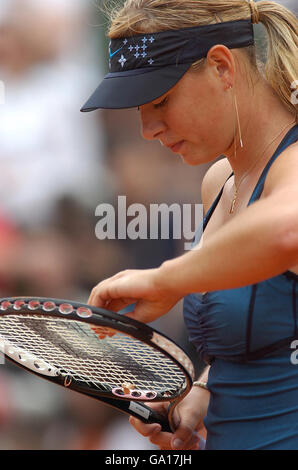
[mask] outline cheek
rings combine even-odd
[[[214,89],[212,94],[206,94],[206,96],[201,99],[199,104],[197,104],[197,109],[203,110],[201,112],[197,112],[197,118],[188,124],[193,125],[201,139],[210,145],[210,149],[215,148],[218,150],[223,151],[228,147],[233,136],[235,119],[235,114],[233,104],[233,96],[230,90],[218,92]]]
[[[209,87],[203,92],[188,96],[183,93],[182,99],[166,111],[167,126],[176,137],[180,137],[193,144],[198,144],[205,157],[210,151],[216,159],[217,152],[221,153],[229,147],[230,142],[233,137],[234,121],[232,94],[231,90],[223,91]]]
[[[188,106],[184,106],[182,110],[181,107],[174,110],[174,112],[169,113],[166,117],[168,127],[174,134],[178,136],[183,137],[187,140],[195,140],[195,136],[199,136],[203,126],[204,121],[204,117],[198,113],[192,104]]]
[[[191,141],[205,140],[213,128],[221,124],[221,118],[218,113],[218,109],[215,97],[202,93],[198,93],[194,95],[184,96],[180,106],[175,108],[171,114],[171,124],[176,127],[179,127],[184,136],[189,138]]]

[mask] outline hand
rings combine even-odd
[[[105,308],[116,312],[123,309],[130,304],[135,304],[134,311],[126,314],[129,317],[145,323],[151,322],[167,313],[180,299],[183,295],[179,295],[176,287],[171,289],[165,289],[160,268],[155,269],[139,270],[129,270],[123,271],[99,283],[92,291],[88,301],[90,305],[97,307]]]
[[[188,395],[177,406],[174,411],[174,421],[176,428],[175,433],[163,432],[159,424],[146,424],[134,417],[128,418],[131,424],[142,436],[146,437],[161,450],[198,450],[200,439],[205,433],[205,429],[203,423],[203,419],[206,414],[209,401],[209,392],[205,390],[198,390],[195,386]],[[151,403],[150,406],[160,413],[166,414],[168,409],[169,403],[164,402],[162,403]]]

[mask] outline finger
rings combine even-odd
[[[152,308],[144,307],[144,303],[140,300],[138,300],[135,306],[133,311],[124,314],[124,315],[131,319],[136,320],[143,323],[149,323],[156,319],[156,314],[155,316],[154,311]]]
[[[95,303],[96,296],[97,294],[98,286],[97,286],[93,288],[91,292],[88,300],[87,303],[92,306],[96,306]]]
[[[194,414],[190,408],[187,413],[183,412],[182,417],[179,412],[179,407],[174,410],[173,419],[175,428],[175,432],[172,437],[172,445],[173,449],[186,449],[190,446],[192,446],[194,441],[198,440],[198,435],[196,431],[197,420],[193,416]]]
[[[110,279],[100,282],[96,287],[92,289],[91,294],[88,300],[88,303],[96,307],[106,308],[111,303],[110,309],[119,310],[130,303],[133,303],[134,299],[126,295],[125,288],[123,288],[123,284],[121,284],[117,281]],[[128,299],[127,303],[124,302]],[[118,303],[120,306],[118,309]]]
[[[133,427],[143,436],[149,438],[149,441],[153,444],[164,450],[172,450],[171,441],[172,437],[172,433],[164,432],[161,431],[161,426],[155,423],[151,424],[146,424],[134,417],[130,417],[129,420]]]
[[[134,417],[130,416],[129,419],[130,424],[143,436],[146,437],[154,436],[155,434],[159,434],[161,430],[161,426],[159,424],[155,423],[150,424],[146,424]]]
[[[197,449],[199,445],[200,441],[200,436],[197,432],[193,432],[191,436],[187,440],[183,441],[180,439],[174,436],[172,436],[171,445],[173,450],[188,450]]]
[[[104,307],[112,311],[117,312],[124,309],[130,305],[134,304],[136,301],[136,299],[126,298],[122,299],[112,300],[106,305],[108,306]]]
[[[162,450],[173,450],[171,440],[172,442],[172,433],[164,432],[156,432],[149,437],[149,441],[153,444],[157,446]]]
[[[92,306],[101,308],[105,308],[107,304],[112,298],[108,288],[108,285],[105,280],[92,289],[92,290],[88,300],[88,304]]]
[[[119,284],[119,280],[128,276],[132,274],[138,270],[125,270],[119,272],[112,276],[108,278],[103,280],[95,286],[92,290],[88,300],[88,304],[95,306],[103,306],[102,304],[106,301],[113,299],[118,299],[116,298],[124,297],[119,290],[120,286]]]

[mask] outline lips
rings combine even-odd
[[[179,151],[182,146],[184,142],[184,140],[180,141],[174,144],[168,145],[167,146],[169,149],[175,153],[179,152]]]

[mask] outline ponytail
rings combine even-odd
[[[258,14],[258,22],[262,23],[267,30],[268,46],[267,57],[264,71],[265,77],[280,98],[290,111],[297,116],[297,106],[298,102],[297,95],[295,91],[298,86],[298,22],[296,17],[293,13],[283,6],[272,1],[262,0],[255,4]]]

